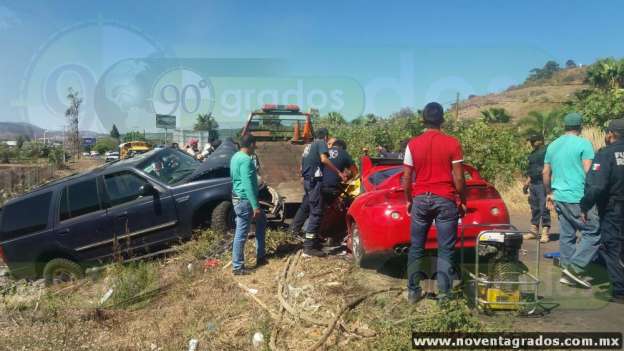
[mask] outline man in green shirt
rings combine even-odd
[[[558,215],[560,228],[560,264],[563,275],[559,283],[571,285],[578,284],[589,289],[592,285],[583,278],[581,274],[597,253],[600,243],[599,225],[597,212],[595,207],[588,211],[586,221],[581,216],[580,202],[584,194],[586,172],[590,169],[594,155],[593,145],[586,139],[581,137],[582,116],[577,113],[570,113],[564,117],[565,133],[550,144],[547,149],[544,162],[543,181],[547,196],[547,203],[550,208],[555,208]],[[576,234],[577,230],[582,234],[577,244]]]
[[[232,263],[233,271],[234,275],[244,275],[250,272],[244,267],[244,248],[252,219],[255,220],[256,228],[255,238],[256,240],[256,267],[263,265],[267,263],[265,256],[265,241],[266,217],[259,205],[258,198],[258,189],[256,167],[252,157],[255,150],[255,141],[252,135],[247,135],[242,138],[240,150],[232,156],[230,163],[230,175],[232,179],[232,201],[236,217],[236,226],[233,244]]]

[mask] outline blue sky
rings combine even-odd
[[[529,70],[552,58],[563,64],[568,58],[587,65],[599,57],[624,56],[620,38],[624,37],[620,16],[624,9],[624,3],[616,1],[337,1],[296,2],[292,1],[107,1],[85,5],[85,1],[22,1],[0,2],[0,121],[26,121],[51,129],[62,129],[64,94],[69,85],[84,93],[85,107],[82,128],[103,131],[108,130],[112,123],[122,124],[122,129],[154,129],[153,113],[171,113],[179,116],[179,127],[189,127],[195,113],[212,111],[223,126],[239,126],[250,109],[275,97],[281,102],[298,102],[305,108],[318,107],[322,113],[337,109],[351,119],[362,113],[388,114],[405,106],[417,108],[432,99],[448,104],[458,91],[462,97],[498,91],[523,81]],[[198,92],[203,100],[194,102],[189,94]]]

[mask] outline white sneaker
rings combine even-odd
[[[562,269],[562,273],[568,278],[572,280],[578,284],[588,289],[592,287],[592,285],[581,277],[581,275],[574,272],[568,268]]]

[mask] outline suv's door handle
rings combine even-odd
[[[55,233],[60,234],[68,234],[70,232],[70,228],[65,228],[60,230],[59,230]]]
[[[129,212],[125,211],[121,213],[116,216],[117,218],[121,218],[129,216],[128,215],[128,213]]]

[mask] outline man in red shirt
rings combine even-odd
[[[466,203],[464,191],[465,185],[462,148],[458,139],[441,132],[440,128],[444,120],[443,107],[435,101],[426,105],[423,112],[423,120],[426,130],[419,136],[412,138],[405,150],[403,184],[412,222],[411,227],[411,244],[408,256],[408,302],[417,303],[423,296],[420,284],[427,233],[434,222],[437,230],[438,252],[437,265],[438,301],[442,302],[448,299],[452,287],[453,271],[453,256],[457,233],[459,217],[465,213]]]

